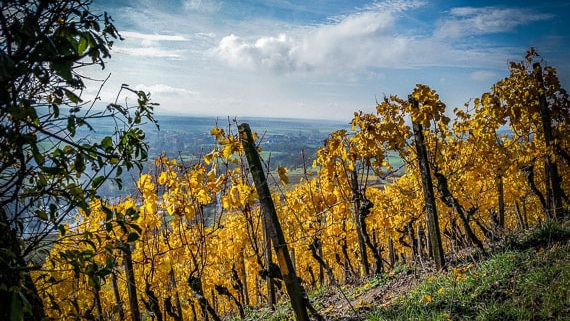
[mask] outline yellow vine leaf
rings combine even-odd
[[[213,136],[215,136],[217,141],[219,141],[223,136],[224,138],[225,134],[224,130],[216,126],[215,126],[211,129],[210,134]]]
[[[166,172],[162,172],[159,177],[158,180],[158,184],[161,185],[165,185],[167,181],[167,174]]]
[[[424,296],[422,301],[428,303],[433,301],[433,297],[430,295],[428,294]]]
[[[288,169],[286,167],[278,166],[278,172],[279,178],[282,184],[285,185],[289,183],[289,179],[286,174],[288,173]]]

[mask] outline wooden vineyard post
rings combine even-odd
[[[362,196],[359,190],[359,184],[357,174],[355,170],[350,170],[350,184],[353,194],[353,199],[355,210],[355,218],[357,229],[358,244],[362,270],[365,276],[369,276],[370,272],[370,267],[369,267],[366,244],[364,234],[367,233],[363,230],[362,223],[364,222],[364,218],[361,219],[362,205]]]
[[[395,267],[396,262],[397,258],[394,247],[392,238],[389,238],[388,243],[389,253],[389,257],[390,269],[394,269]]]
[[[245,260],[244,251],[241,251],[241,265],[239,270],[240,272],[240,276],[239,276],[243,285],[243,297],[244,301],[243,304],[244,306],[248,306],[250,305],[248,289],[247,280],[247,275],[246,264]]]
[[[432,179],[431,177],[427,154],[424,141],[423,126],[419,123],[413,120],[412,119],[413,131],[417,156],[419,163],[426,211],[427,213],[427,222],[428,232],[434,259],[437,271],[443,269],[445,265],[445,262],[438,221],[435,198]],[[412,104],[412,108],[417,109],[419,105],[418,101],[410,96],[409,99],[409,103]]]
[[[505,228],[505,211],[504,190],[504,186],[503,177],[501,174],[497,179],[498,201],[499,216],[498,221],[499,228],[502,230]]]
[[[292,265],[295,271],[296,271],[296,257],[295,248],[291,248],[290,251],[290,255],[292,263]]]
[[[560,179],[556,162],[551,157],[547,157],[545,162],[546,190],[546,199],[548,214],[547,212],[549,218],[560,219],[563,217],[562,194],[563,192],[560,185]],[[539,103],[540,115],[542,122],[545,145],[550,154],[554,148],[554,139],[552,131],[552,122],[547,100],[545,93],[546,90],[542,70],[540,63],[533,63],[533,70],[539,86]]]
[[[132,259],[132,255],[131,250],[128,244],[121,244],[121,249],[123,252],[124,265],[125,271],[129,302],[129,307],[131,314],[131,321],[141,321],[141,316],[138,305],[137,294],[137,290]]]
[[[321,288],[324,286],[324,269],[323,264],[319,264],[319,284]],[[323,256],[322,243],[321,241],[317,239],[315,243],[317,252],[319,257],[322,258]]]
[[[119,290],[118,286],[117,277],[116,273],[112,273],[112,283],[113,291],[115,299],[115,308],[118,314],[118,320],[120,321],[124,321],[125,317]]]
[[[269,228],[266,219],[262,219],[262,232],[264,253],[264,257],[265,269],[270,270],[270,267],[273,260],[268,228]],[[267,289],[267,303],[269,307],[273,310],[275,310],[276,298],[275,287],[273,277],[268,272],[265,278]]]
[[[295,272],[290,256],[284,236],[270,192],[268,184],[262,166],[259,155],[255,146],[250,127],[247,123],[243,123],[238,126],[241,141],[259,197],[262,211],[262,218],[266,224],[268,233],[276,255],[281,272],[297,321],[309,321],[309,318],[302,290]]]

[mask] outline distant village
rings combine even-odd
[[[315,158],[318,148],[322,146],[329,135],[336,130],[349,126],[339,122],[312,120],[288,120],[259,118],[249,121],[252,130],[257,132],[262,151],[261,156],[271,172],[279,166],[287,167],[291,171],[305,167],[310,168]],[[217,124],[216,119],[192,117],[165,117],[159,120],[160,130],[150,126],[144,129],[149,148],[148,153],[148,162],[142,172],[150,172],[157,157],[161,155],[176,159],[187,164],[195,163],[208,153],[218,146],[214,138],[210,133],[211,128]],[[122,174],[123,189],[119,190],[117,186],[107,183],[100,190],[102,196],[110,198],[122,197],[120,195],[136,195],[136,179],[141,173],[131,171]],[[234,125],[233,130],[237,131]]]
[[[295,129],[278,128],[278,133],[274,127],[271,131],[257,131],[259,138],[259,142],[263,152],[262,157],[271,156],[265,161],[269,160],[269,164],[271,171],[279,165],[293,169],[303,167],[304,163],[310,166],[315,158],[317,149],[323,145],[324,141],[332,131],[327,132],[317,129]],[[162,154],[170,158],[181,158],[184,160],[196,161],[204,155],[214,149],[217,145],[215,139],[209,134],[209,130],[200,132],[195,131],[175,130],[161,130],[153,134],[149,135],[149,157],[153,159]],[[303,161],[303,154],[305,158]]]

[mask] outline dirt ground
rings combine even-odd
[[[338,287],[333,286],[329,286],[323,295],[319,297],[320,313],[326,320],[345,321],[352,321],[361,320],[363,316],[374,307],[390,305],[391,301],[395,298],[405,293],[412,286],[416,284],[419,280],[428,276],[432,272],[428,270],[418,271],[409,270],[390,276],[389,280],[382,284],[374,284],[374,280],[366,280],[349,288],[344,290]]]

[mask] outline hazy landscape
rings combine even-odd
[[[331,132],[340,129],[349,129],[348,122],[324,120],[265,118],[243,118],[245,119],[181,116],[157,116],[160,127],[160,131],[151,126],[145,129],[150,147],[151,158],[163,153],[170,157],[175,157],[179,156],[197,158],[204,152],[209,152],[216,144],[215,139],[209,134],[214,125],[237,133],[236,124],[248,123],[253,131],[258,133],[263,151],[267,156],[270,152],[274,164],[279,163],[292,167],[301,166],[301,150],[305,150],[307,156],[314,153]]]
[[[322,146],[325,140],[333,132],[340,129],[349,129],[348,119],[346,122],[326,120],[305,119],[267,118],[242,118],[244,119],[186,116],[173,116],[157,115],[159,129],[150,123],[143,126],[149,148],[149,157],[143,172],[148,172],[152,167],[156,158],[161,155],[190,163],[199,161],[203,155],[208,153],[217,146],[214,137],[209,133],[215,125],[237,134],[237,124],[248,123],[253,131],[257,133],[262,151],[261,156],[272,171],[278,166],[286,167],[290,170],[292,182],[297,181],[304,165],[310,168],[315,157],[317,149]],[[101,190],[102,195],[111,198],[119,196],[133,194],[135,185],[133,177],[138,177],[138,169],[122,175],[124,188],[119,190],[109,182]],[[107,134],[106,127],[93,122],[94,127],[98,129],[95,134],[102,137]]]

